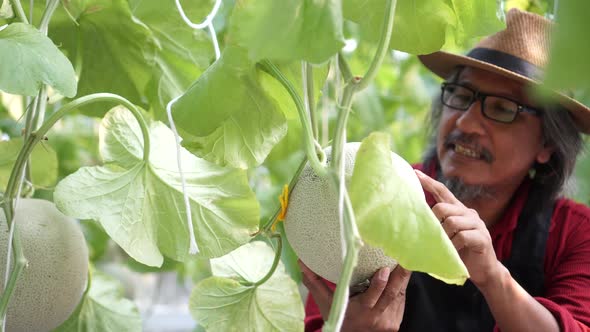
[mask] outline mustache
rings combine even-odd
[[[488,163],[492,163],[495,159],[489,150],[479,145],[474,135],[466,134],[459,132],[452,132],[444,138],[444,147],[451,147],[457,143],[468,146],[472,147],[479,152],[482,159]]]

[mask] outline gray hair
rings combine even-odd
[[[583,148],[583,142],[582,135],[569,112],[560,105],[555,104],[543,107],[543,113],[541,117],[544,143],[554,149],[549,161],[543,164],[537,163],[530,166],[534,173],[533,182],[542,193],[541,202],[544,206],[571,189],[575,184],[570,178],[573,173],[576,161]],[[436,143],[438,131],[438,125],[440,121],[443,107],[439,95],[433,102],[430,116],[430,126],[428,132],[430,137],[428,147],[423,157],[425,167],[431,167],[433,162],[438,163],[437,158]],[[440,178],[452,191],[456,190],[460,200],[487,194],[483,188],[468,188],[455,179],[444,179]],[[464,67],[458,67],[449,78],[449,82],[456,82]]]

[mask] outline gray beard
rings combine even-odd
[[[463,203],[480,199],[494,199],[494,191],[490,188],[483,185],[469,185],[464,183],[463,181],[456,177],[451,178],[447,178],[442,175],[442,172],[438,172],[437,180],[445,185],[454,195],[457,199]]]

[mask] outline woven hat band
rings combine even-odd
[[[534,80],[541,80],[543,73],[542,69],[525,60],[510,54],[500,51],[487,48],[475,48],[468,53],[467,56],[481,61],[486,62],[519,74]]]

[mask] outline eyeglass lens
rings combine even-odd
[[[518,113],[519,107],[517,103],[502,97],[482,95],[480,99],[483,99],[482,111],[485,116],[491,119],[502,122],[512,122]],[[467,110],[476,100],[476,92],[468,88],[455,84],[445,84],[443,86],[442,101],[445,106],[460,110]]]

